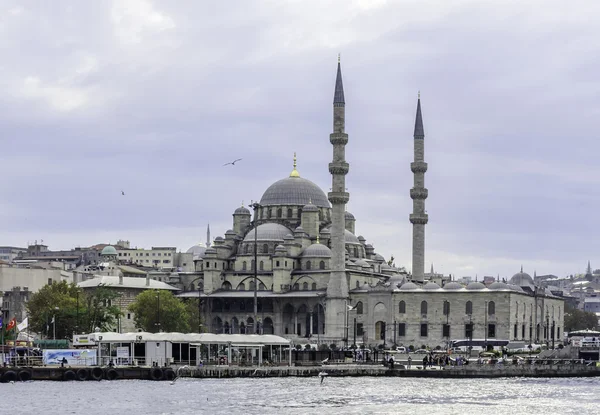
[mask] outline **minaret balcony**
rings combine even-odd
[[[411,188],[410,191],[410,195],[411,199],[415,200],[425,200],[428,196],[428,189],[424,188]]]
[[[412,224],[416,224],[425,225],[428,223],[428,215],[423,213],[416,213],[414,214],[410,214],[409,219]]]
[[[349,193],[345,192],[329,192],[328,195],[328,200],[333,204],[344,204],[348,203],[349,199]]]
[[[340,144],[345,145],[348,143],[348,134],[344,133],[334,133],[330,134],[330,143],[334,145],[336,144]]]
[[[426,162],[412,162],[411,165],[411,171],[414,173],[425,173],[427,170],[428,166]]]
[[[329,163],[329,172],[333,175],[345,175],[348,173],[349,169],[349,164],[345,162],[331,162],[333,163]]]

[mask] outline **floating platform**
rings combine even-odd
[[[161,380],[171,380],[175,379],[176,375],[175,371],[169,367],[101,367],[97,366],[91,367],[78,367],[74,366],[60,367],[42,367],[34,366],[32,367],[0,367],[0,382],[10,382],[36,380],[57,381],[91,381],[129,379],[148,380],[160,381]]]

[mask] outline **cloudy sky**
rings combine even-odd
[[[528,273],[564,275],[584,271],[587,260],[600,267],[595,231],[600,227],[599,203],[600,33],[600,3],[593,1],[485,1],[477,0],[205,1],[111,0],[93,2],[2,0],[0,10],[0,244],[22,246],[40,239],[55,250],[128,239],[135,247],[176,246],[182,250],[205,239],[206,224],[210,222],[213,238],[231,227],[233,209],[260,197],[269,184],[290,174],[293,152],[297,151],[299,173],[329,191],[331,177],[326,166],[331,159],[332,102],[337,54],[341,53],[347,108],[350,211],[357,217],[357,230],[387,258],[393,253],[398,265],[411,266],[410,188],[414,117],[417,93],[420,89],[425,124],[429,223],[426,229],[426,268],[433,262],[437,271],[459,275],[513,275],[522,263]],[[221,165],[235,158],[244,159],[233,167]]]

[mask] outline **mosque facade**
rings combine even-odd
[[[244,205],[234,210],[231,229],[216,238],[210,246],[198,245],[190,248],[189,253],[193,254],[196,272],[179,275],[177,283],[183,290],[181,297],[200,297],[205,330],[210,332],[274,334],[293,339],[296,343],[321,342],[345,345],[362,344],[373,347],[381,344],[435,347],[457,339],[502,339],[532,343],[553,343],[561,340],[564,317],[564,301],[543,288],[536,287],[532,278],[521,270],[507,282],[497,281],[487,286],[480,282],[472,282],[465,286],[446,278],[429,279],[424,271],[425,253],[425,224],[429,221],[423,204],[428,194],[423,182],[427,166],[424,160],[424,133],[420,97],[417,104],[414,138],[415,161],[410,166],[416,180],[409,196],[413,199],[413,211],[409,219],[413,226],[413,254],[412,275],[388,261],[362,236],[356,236],[356,218],[345,209],[350,196],[345,187],[345,177],[351,170],[345,159],[346,146],[352,144],[345,130],[345,101],[340,63],[338,63],[333,106],[333,132],[329,135],[334,157],[328,167],[332,177],[331,193],[327,194],[316,184],[300,175],[295,156],[293,169],[289,176],[277,181],[267,188],[259,201],[251,206],[252,212]]]

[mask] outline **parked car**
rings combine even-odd
[[[397,346],[395,349],[396,352],[405,353],[407,353],[407,351],[406,347],[402,346]]]
[[[428,354],[429,352],[428,350],[424,349],[418,349],[413,352],[415,354]]]

